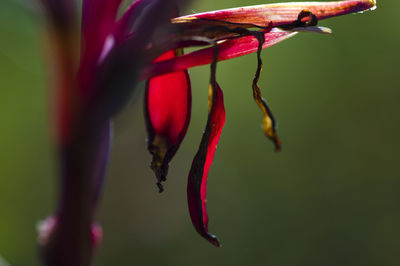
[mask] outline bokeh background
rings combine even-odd
[[[272,145],[264,136],[260,127],[261,115],[252,99],[251,82],[256,66],[255,54],[218,64],[218,80],[225,93],[227,120],[209,177],[208,190],[209,229],[221,239],[223,247],[218,250],[197,235],[190,222],[186,200],[186,180],[192,159],[197,149],[207,117],[207,94],[209,71],[207,66],[192,69],[193,113],[187,136],[171,165],[165,193],[159,194],[149,165],[151,158],[146,150],[141,98],[143,84],[139,85],[127,108],[115,118],[115,134],[109,172],[98,218],[104,229],[104,242],[93,265],[156,265],[191,266],[210,265],[333,266],[400,265],[400,144],[399,85],[400,1],[380,0],[377,10],[359,15],[350,15],[321,22],[335,31],[331,36],[303,33],[263,52],[264,67],[260,85],[276,116],[284,150],[278,154],[273,151]],[[40,265],[37,258],[35,224],[54,210],[57,196],[57,182],[54,153],[49,139],[46,73],[42,57],[44,52],[41,26],[37,17],[13,0],[0,0],[0,254],[12,265]],[[269,1],[255,0],[198,0],[188,7],[186,13],[264,3]]]

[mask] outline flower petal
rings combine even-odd
[[[218,84],[216,83],[216,88],[213,93],[212,85],[210,86],[209,93],[210,93],[209,104],[211,107],[205,131],[202,138],[198,151],[192,163],[191,169],[189,174],[187,190],[188,202],[189,210],[192,222],[198,233],[219,248],[220,244],[216,236],[213,235],[208,232],[208,216],[206,208],[206,189],[208,172],[213,160],[214,155],[220,136],[223,127],[225,122],[225,110],[223,100],[223,93]]]
[[[261,27],[268,27],[272,21],[272,26],[286,25],[291,23],[297,19],[299,13],[303,10],[307,10],[311,12],[316,16],[318,20],[346,14],[350,13],[359,12],[373,8],[376,4],[376,0],[349,0],[345,1],[317,2],[294,2],[271,4],[258,5],[252,6],[235,8],[201,13],[179,17],[172,20],[173,23],[192,23],[195,21],[200,24],[202,19],[206,23],[210,20],[216,20],[244,25],[251,27],[255,25]]]
[[[168,169],[168,164],[178,149],[186,133],[190,121],[191,109],[191,93],[190,78],[186,69],[181,71],[175,72],[151,78],[147,82],[146,86],[144,103],[146,126],[147,124],[148,137],[147,141],[149,150],[153,156],[151,167],[154,171],[158,180],[157,184],[161,192],[163,190],[161,182],[166,180]],[[158,57],[155,61],[171,59],[176,57],[176,50],[171,50]]]
[[[213,61],[214,55],[214,48],[210,47],[186,54],[177,58],[156,63],[144,69],[141,74],[141,79],[146,79],[150,77],[170,72],[182,70],[201,65],[209,64]],[[222,61],[249,54],[257,51],[258,47],[258,40],[253,36],[244,36],[237,38],[228,40],[218,44],[218,61]],[[296,32],[290,32],[277,29],[273,29],[272,31],[264,33],[265,41],[262,49],[270,47],[291,37],[297,34]]]

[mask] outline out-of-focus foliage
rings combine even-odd
[[[193,114],[187,136],[171,165],[165,193],[158,194],[154,177],[149,165],[151,159],[145,148],[145,138],[140,85],[131,103],[115,120],[115,136],[109,172],[99,217],[105,233],[103,245],[94,265],[183,265],[279,265],[314,266],[399,265],[398,248],[400,244],[400,157],[400,118],[398,108],[400,93],[398,66],[400,39],[398,27],[399,2],[381,0],[374,12],[331,19],[321,23],[334,29],[334,35],[301,34],[263,52],[264,67],[260,85],[279,122],[279,133],[283,142],[283,152],[276,154],[260,128],[261,115],[251,96],[251,82],[256,66],[256,56],[252,55],[220,63],[217,72],[218,80],[225,93],[227,120],[209,177],[208,192],[209,228],[221,238],[223,248],[216,249],[198,236],[190,223],[186,201],[186,180],[191,161],[196,151],[207,117],[208,67],[192,68]],[[56,166],[47,128],[48,114],[46,75],[42,55],[46,53],[39,20],[11,1],[1,1],[0,9],[0,254],[13,265],[39,265],[36,256],[35,223],[53,211],[57,191]],[[223,8],[265,3],[261,1],[221,0],[196,1],[187,9],[187,13]]]

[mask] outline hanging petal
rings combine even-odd
[[[265,40],[263,34],[258,32],[254,32],[254,37],[256,37],[258,41],[257,60],[257,69],[252,83],[253,97],[258,105],[262,111],[263,115],[263,126],[264,134],[274,143],[275,147],[275,151],[280,151],[281,147],[281,142],[277,134],[277,125],[271,110],[268,105],[266,101],[262,96],[261,91],[258,85],[258,81],[261,73],[263,64],[262,65],[261,53],[263,44]]]
[[[158,180],[157,184],[161,193],[163,189],[161,182],[166,180],[169,163],[179,147],[186,133],[190,121],[191,109],[191,93],[190,80],[187,69],[181,71],[175,72],[155,77],[148,80],[146,86],[144,103],[146,126],[147,124],[148,137],[147,141],[149,150],[153,157],[151,167],[154,171]],[[156,61],[160,61],[175,58],[177,51],[171,50],[156,59]]]
[[[204,133],[197,153],[192,163],[191,169],[189,174],[187,190],[188,202],[189,210],[192,222],[198,233],[219,248],[220,244],[216,236],[213,235],[208,232],[208,216],[206,208],[206,194],[207,178],[208,174],[220,136],[223,127],[225,122],[225,110],[223,100],[223,93],[218,84],[216,83],[216,88],[214,89],[210,85],[209,94],[209,102],[210,110],[206,128]]]

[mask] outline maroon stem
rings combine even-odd
[[[108,152],[109,126],[109,121],[105,120],[94,122],[93,116],[92,119],[83,119],[80,121],[87,121],[79,127],[79,131],[75,133],[73,138],[61,150],[62,166],[61,164],[62,185],[60,205],[56,215],[57,222],[53,232],[52,231],[48,242],[42,250],[44,258],[45,264],[49,266],[89,266],[93,253],[93,242],[91,232],[91,226],[97,199],[101,184],[101,180],[104,174],[104,165],[99,164],[99,161],[106,163],[105,158],[99,158],[98,154],[103,152],[105,144]]]

